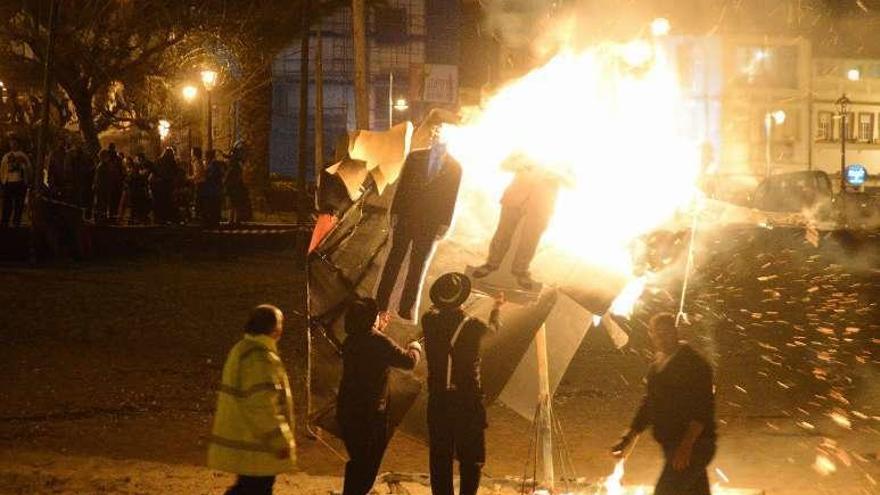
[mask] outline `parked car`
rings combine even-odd
[[[771,176],[760,183],[752,197],[752,207],[764,211],[789,213],[812,212],[818,220],[831,220],[835,218],[835,199],[830,178],[824,171],[802,171]]]
[[[848,229],[872,229],[880,227],[880,197],[870,190],[854,190],[847,188],[840,193],[834,194],[830,177],[823,171],[802,171],[772,176],[764,180],[758,187],[752,197],[752,207],[765,212],[788,214],[802,213],[816,221],[823,222],[834,222],[835,228]]]

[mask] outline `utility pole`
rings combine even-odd
[[[840,116],[841,160],[840,172],[841,176],[840,181],[841,194],[845,191],[846,185],[846,141],[848,137],[847,132],[848,125],[847,120],[847,108],[850,101],[844,93],[835,103],[839,106]]]
[[[39,186],[42,179],[44,167],[44,156],[48,147],[46,143],[49,125],[49,108],[53,79],[52,74],[54,63],[54,49],[58,16],[58,0],[52,0],[50,5],[46,51],[44,58],[44,74],[42,92],[41,120],[37,142],[37,153],[35,159],[35,167],[32,178],[32,191],[39,191]]]
[[[315,104],[315,176],[317,178],[321,172],[324,161],[323,156],[323,148],[324,144],[323,135],[323,63],[322,58],[323,54],[322,27],[319,20],[317,27],[315,61],[315,81],[316,85]]]
[[[310,0],[305,0],[303,4],[301,49],[300,58],[300,84],[298,142],[298,176],[299,198],[297,221],[301,223],[306,221],[308,214],[307,183],[308,121],[309,69],[309,45],[310,37],[309,28]]]
[[[393,125],[393,108],[394,104],[393,97],[394,75],[392,70],[389,74],[389,79],[388,102],[388,123],[389,130]]]
[[[365,5],[365,0],[352,0],[352,16],[355,78],[354,79],[356,124],[357,129],[369,129],[369,93],[367,59],[366,22]]]

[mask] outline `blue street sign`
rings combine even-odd
[[[866,181],[868,174],[867,169],[862,165],[858,164],[854,164],[846,167],[846,181],[850,186],[857,187],[862,186]]]

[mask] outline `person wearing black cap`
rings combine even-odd
[[[485,461],[485,444],[484,431],[487,425],[480,375],[480,354],[481,340],[491,327],[498,327],[500,305],[504,303],[503,294],[497,298],[490,317],[490,325],[469,316],[460,308],[470,295],[471,285],[466,275],[459,273],[448,273],[441,276],[429,290],[433,307],[422,317],[428,373],[428,408],[427,415],[429,435],[430,478],[433,495],[453,495],[453,459],[459,461],[460,495],[475,495],[479,486],[482,466]]]
[[[337,401],[337,420],[340,426],[343,440],[350,458],[345,467],[343,495],[365,495],[371,490],[379,469],[390,435],[387,412],[388,394],[388,375],[391,367],[412,370],[418,362],[422,351],[419,342],[411,342],[405,350],[381,332],[387,323],[387,319],[378,319],[378,308],[374,299],[358,298],[350,305],[345,317],[345,329],[347,337],[343,345],[343,371]]]
[[[439,112],[432,112],[418,130],[419,134],[431,133],[426,147],[412,151],[406,160],[390,211],[392,227],[391,247],[383,268],[376,294],[380,311],[387,312],[391,294],[408,251],[410,260],[398,310],[399,316],[405,320],[413,320],[413,312],[421,287],[422,279],[436,242],[445,236],[452,222],[456,205],[462,174],[461,166],[446,150],[445,144],[439,142],[437,137],[441,123],[453,118]]]

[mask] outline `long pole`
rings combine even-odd
[[[306,277],[306,290],[301,293],[301,307],[305,308],[305,331],[299,333],[295,342],[296,354],[299,358],[296,362],[296,390],[303,399],[299,404],[296,411],[296,429],[311,437],[309,424],[311,412],[311,328],[309,302],[309,271],[307,249],[309,242],[308,231],[300,229],[297,236],[297,258],[301,261]],[[310,208],[307,186],[307,168],[312,165],[307,163],[308,137],[309,57],[311,14],[311,0],[304,0],[302,7],[302,31],[300,61],[300,86],[298,136],[298,182],[299,192],[298,196],[297,221],[301,224],[307,222]]]
[[[44,59],[44,72],[42,92],[43,98],[41,112],[41,123],[38,136],[37,145],[37,153],[35,158],[36,166],[33,172],[32,183],[32,187],[33,191],[37,191],[43,174],[44,164],[44,156],[47,148],[46,144],[49,124],[49,107],[50,103],[52,80],[53,82],[52,73],[54,62],[54,49],[58,16],[58,0],[53,0],[50,5],[49,19],[46,51]]]
[[[772,127],[772,115],[768,112],[765,116],[764,122],[765,126],[765,177],[769,177],[771,174],[771,149]]]
[[[555,480],[552,439],[552,402],[549,378],[549,368],[547,348],[546,327],[542,324],[538,330],[535,337],[538,379],[539,383],[539,405],[541,413],[539,417],[541,422],[539,426],[540,430],[543,476],[544,487],[552,492],[554,490]]]
[[[352,0],[352,14],[354,61],[354,77],[356,125],[358,129],[369,129],[369,96],[367,58],[366,24],[365,11],[365,0]]]
[[[847,131],[847,118],[846,107],[844,103],[841,112],[841,164],[840,168],[841,178],[841,193],[845,188],[846,151]]]
[[[841,151],[840,180],[840,192],[843,193],[846,187],[846,182],[845,178],[846,172],[846,142],[848,137],[847,132],[848,127],[847,118],[847,107],[850,101],[844,93],[836,102],[840,109],[840,129]]]
[[[301,40],[300,67],[299,121],[298,132],[298,185],[299,189],[298,222],[305,222],[308,215],[307,189],[306,185],[307,175],[308,132],[308,108],[309,86],[309,47],[310,43],[309,22],[309,0],[303,2],[303,32]]]
[[[324,130],[323,121],[323,63],[322,58],[323,54],[322,27],[318,22],[317,28],[315,60],[315,88],[316,88],[315,101],[315,177],[319,176],[324,160],[323,156],[324,138],[323,134]]]
[[[393,87],[394,83],[393,70],[389,74],[388,104],[388,114],[389,130],[393,125]]]
[[[206,88],[207,113],[206,118],[206,150],[213,150],[213,115],[212,92],[211,90]]]

